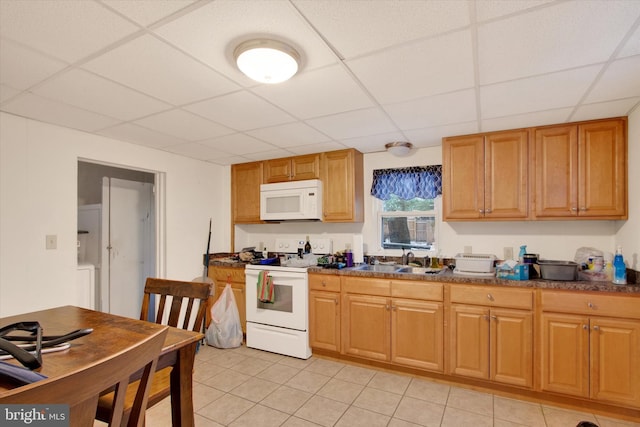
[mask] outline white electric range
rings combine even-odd
[[[276,266],[272,265],[252,264],[247,265],[245,270],[246,300],[246,346],[303,359],[307,359],[312,355],[309,343],[309,323],[308,314],[309,294],[307,269],[309,265],[316,265],[314,256],[307,256],[304,260],[297,259],[297,250],[300,245],[304,246],[305,240],[291,239],[276,239],[276,251],[289,257],[287,265]],[[264,271],[273,279],[275,301],[271,303],[262,302],[257,299],[258,275]],[[311,241],[313,255],[320,255],[333,253],[330,239]]]

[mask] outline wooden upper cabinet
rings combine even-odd
[[[528,218],[528,134],[526,130],[509,131],[448,138],[443,139],[443,220],[520,220]]]
[[[363,154],[353,149],[348,149],[323,153],[321,158],[322,170],[321,177],[323,184],[323,218],[324,222],[364,222]]]
[[[626,120],[622,118],[558,126],[553,126],[535,129],[534,134],[534,182],[535,190],[532,192],[535,218],[547,219],[572,218],[597,219],[627,219],[627,189]]]
[[[263,183],[270,183],[316,179],[320,179],[320,154],[307,155],[269,160],[264,161],[264,178]]]
[[[233,223],[260,223],[260,186],[262,182],[263,170],[263,162],[252,162],[250,163],[236,164],[231,166],[231,185],[232,219]]]

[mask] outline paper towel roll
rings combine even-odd
[[[363,234],[357,234],[352,236],[352,242],[353,262],[356,264],[364,262],[363,239]]]

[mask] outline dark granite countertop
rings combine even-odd
[[[313,273],[336,275],[345,275],[359,277],[370,277],[396,279],[419,280],[434,282],[467,284],[468,283],[495,286],[503,286],[550,289],[626,293],[635,293],[640,294],[640,285],[615,285],[609,282],[595,281],[557,281],[540,279],[519,281],[515,280],[500,279],[496,277],[489,277],[467,276],[456,274],[449,270],[439,274],[388,273],[375,272],[358,270],[354,268],[346,268],[338,270],[334,269],[324,269],[320,267],[311,267],[308,272]]]
[[[556,281],[540,279],[519,281],[502,279],[495,277],[483,277],[458,275],[449,270],[441,274],[386,273],[358,270],[354,268],[332,269],[327,269],[320,267],[311,267],[307,270],[311,273],[333,275],[339,275],[359,277],[370,277],[394,279],[417,280],[446,283],[457,283],[464,284],[468,283],[495,286],[503,286],[533,288],[566,290],[626,293],[640,294],[640,285],[614,285],[610,282],[592,281]],[[247,263],[223,258],[210,260],[210,266],[214,266],[230,268],[245,268]]]

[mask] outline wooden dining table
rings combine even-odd
[[[71,346],[66,350],[42,354],[42,367],[39,372],[48,377],[54,377],[70,371],[97,363],[109,356],[125,349],[150,333],[157,330],[158,325],[148,322],[82,308],[73,306],[62,306],[8,317],[0,318],[0,327],[22,321],[39,321],[45,335],[61,335],[77,329],[93,328],[93,332],[70,342]],[[173,426],[194,426],[194,417],[192,387],[193,366],[198,343],[205,336],[201,333],[170,327],[158,360],[157,370],[172,366],[170,382],[172,415]],[[15,388],[15,384],[0,378],[0,398],[4,391]],[[10,360],[13,364],[18,362]]]

